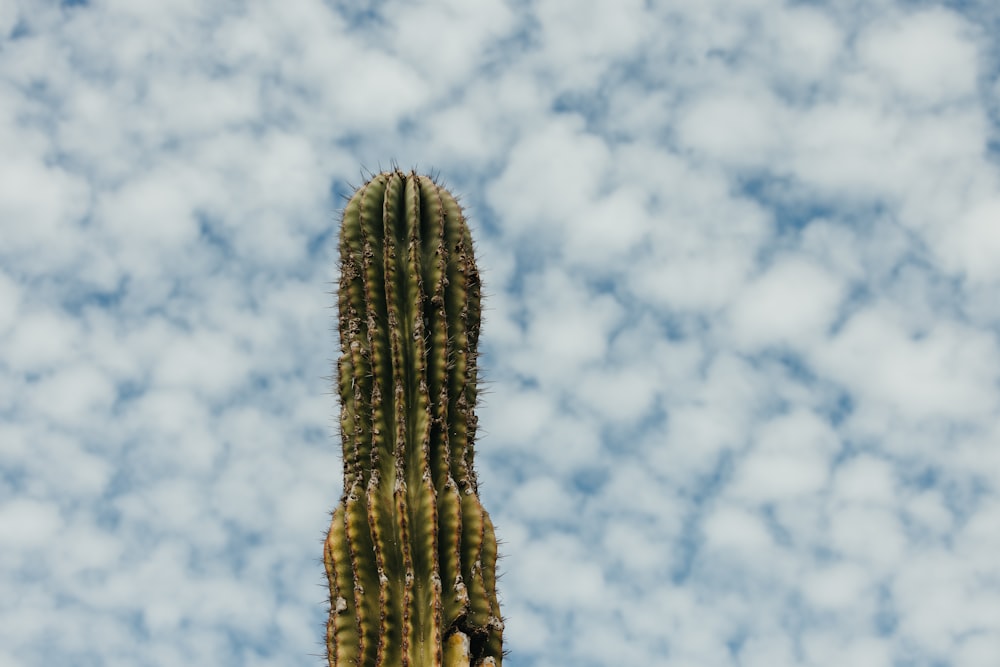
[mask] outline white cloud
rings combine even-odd
[[[767,22],[767,28],[773,31],[775,42],[774,64],[782,71],[804,82],[816,82],[827,72],[843,49],[843,36],[841,30],[829,16],[817,6],[800,5],[788,7],[776,13],[773,21]]]
[[[757,391],[760,379],[746,363],[732,356],[725,356],[713,360],[702,377],[688,379],[689,392],[680,392],[669,404],[666,438],[650,449],[650,464],[667,477],[672,483],[688,490],[703,482],[720,463],[720,458],[745,445],[748,438],[752,412],[760,407],[759,400],[763,398]]]
[[[969,40],[971,28],[963,19],[951,11],[938,7],[878,22],[862,34],[858,41],[858,51],[863,63],[879,74],[883,80],[902,93],[923,102],[942,103],[955,98],[973,94],[976,86],[977,54],[974,43]]]
[[[595,294],[572,275],[560,270],[550,270],[528,277],[524,290],[524,302],[529,323],[519,345],[507,351],[512,366],[527,378],[531,378],[546,386],[567,387],[576,370],[602,359],[608,349],[608,337],[618,324],[623,314],[621,306],[609,295]]]
[[[876,574],[883,575],[898,565],[905,555],[907,545],[903,529],[895,512],[887,508],[869,507],[854,503],[848,503],[843,506],[835,508],[831,518],[830,533],[830,545],[838,553],[862,563]]]
[[[940,244],[936,248],[951,269],[961,272],[973,284],[992,284],[1000,277],[995,259],[1000,253],[1000,198],[971,206],[954,225],[950,225],[940,234]]]
[[[899,162],[894,159],[905,132],[905,117],[889,113],[873,104],[850,97],[819,103],[793,118],[787,131],[788,142],[795,148],[786,157],[791,172],[809,184],[839,194],[849,193],[864,198],[873,197],[887,190],[892,192],[899,182]]]
[[[588,374],[577,390],[577,395],[585,400],[594,414],[613,422],[636,422],[652,408],[657,398],[659,384],[656,376],[651,373],[649,368],[633,368],[628,370],[614,369],[603,370]]]
[[[836,471],[830,501],[829,537],[831,547],[839,553],[873,568],[889,568],[899,563],[905,552],[906,540],[900,518],[895,510],[896,482],[893,478],[893,470],[887,462],[862,455],[841,465]]]
[[[893,651],[886,641],[879,637],[865,636],[846,638],[830,632],[812,634],[804,643],[804,653],[811,664],[824,667],[834,667],[838,665],[848,664],[866,667],[877,667],[890,664],[893,659]]]
[[[789,641],[783,638],[770,635],[766,636],[753,636],[748,638],[739,651],[741,663],[747,667],[766,667],[778,664],[795,664],[794,648]]]
[[[17,319],[18,311],[21,305],[21,290],[18,284],[10,277],[6,273],[0,272],[0,336],[6,333],[10,330]]]
[[[954,652],[955,664],[964,667],[988,667],[1000,652],[1000,638],[995,634],[981,633],[983,634],[974,634],[962,640]]]
[[[953,518],[946,505],[945,499],[939,490],[932,490],[919,493],[909,500],[906,505],[906,520],[915,524],[922,530],[927,532],[932,539],[937,537],[946,535],[951,529],[953,525]]]
[[[140,441],[144,455],[164,470],[180,468],[196,475],[210,467],[221,444],[208,431],[208,411],[203,399],[192,393],[176,390],[155,390],[146,392],[129,405],[125,413],[123,426],[132,437],[145,435]]]
[[[644,204],[645,191],[626,185],[595,201],[587,202],[591,205],[584,207],[568,222],[565,246],[566,252],[574,263],[598,274],[621,274],[628,265],[629,258],[648,236],[656,221]]]
[[[386,42],[400,60],[412,62],[433,85],[440,86],[444,83],[464,82],[470,71],[480,63],[469,55],[477,52],[482,60],[488,54],[478,50],[479,46],[507,33],[513,21],[512,10],[500,0],[478,3],[474,6],[455,0],[441,0],[418,7],[406,2],[389,3],[382,13],[391,26]]]
[[[145,263],[143,259],[154,248],[162,252],[176,251],[195,240],[198,235],[198,227],[191,201],[183,194],[190,186],[193,174],[171,173],[152,173],[143,179],[135,179],[120,190],[101,197],[98,207],[98,214],[123,255],[131,255],[126,259],[128,270],[137,270]]]
[[[927,332],[908,331],[900,315],[890,307],[873,307],[863,309],[850,318],[829,346],[817,351],[815,358],[822,370],[848,386],[852,393],[867,401],[877,401],[912,418],[974,418],[992,411],[996,407],[997,395],[992,371],[997,355],[996,347],[991,337],[980,331],[946,321],[937,323]]]
[[[893,586],[893,593],[900,611],[899,623],[904,631],[919,639],[920,645],[934,655],[942,657],[950,653],[963,633],[963,628],[982,627],[983,619],[993,618],[1000,609],[1000,597],[991,586],[984,587],[975,574],[964,569],[958,560],[946,552],[934,551],[910,557],[900,567]]]
[[[759,558],[761,553],[769,551],[774,545],[773,541],[760,518],[751,512],[730,506],[713,511],[705,521],[704,527],[707,548],[728,552],[730,557],[737,560]]]
[[[831,457],[837,452],[838,444],[836,436],[827,424],[812,414],[801,412],[784,416],[764,425],[754,438],[756,445],[739,465],[734,477],[732,493],[758,502],[777,501],[794,501],[798,496],[818,494],[827,483]]]
[[[659,188],[677,189],[679,202],[671,201],[672,196],[660,195],[664,201],[659,224],[653,229],[640,257],[626,277],[629,288],[638,298],[660,308],[711,311],[727,306],[752,271],[757,250],[764,241],[768,222],[766,214],[749,201],[732,198],[716,174],[695,172],[676,185],[668,181],[658,184]]]
[[[609,478],[594,503],[594,511],[608,512],[612,508],[623,517],[632,516],[651,522],[674,535],[679,534],[681,518],[685,510],[682,499],[676,495],[678,491],[661,476],[656,474],[641,460],[631,460],[619,461],[609,473]],[[621,545],[616,550],[626,548],[628,545]]]
[[[535,477],[525,481],[520,487],[514,497],[513,508],[519,510],[521,514],[536,521],[557,520],[570,514],[574,504],[568,490],[561,487],[558,481],[550,477]]]
[[[35,254],[50,263],[61,263],[76,254],[82,239],[75,223],[86,213],[91,192],[85,181],[57,165],[47,164],[46,156],[52,149],[34,128],[26,128],[12,118],[0,120],[0,139],[6,147],[0,161],[0,217],[2,221],[7,252],[13,255]]]
[[[600,177],[609,157],[607,147],[596,137],[586,134],[578,119],[572,117],[545,121],[545,127],[534,128],[511,149],[506,165],[499,176],[489,187],[486,194],[492,207],[503,212],[504,230],[508,233],[526,234],[531,237],[559,234],[572,235],[574,218],[600,193]]]
[[[621,569],[615,571],[619,574],[641,573],[660,573],[668,570],[673,564],[668,556],[659,547],[661,541],[665,536],[653,526],[646,522],[638,522],[620,518],[610,525],[605,533],[602,546],[607,554],[620,559]]]
[[[524,563],[523,567],[508,571],[505,578],[513,580],[522,590],[533,591],[530,598],[549,607],[556,613],[577,612],[600,609],[606,604],[607,591],[596,553],[589,555],[576,537],[556,533],[542,538],[511,552],[511,558],[516,557]]]
[[[896,494],[896,482],[893,469],[887,461],[868,455],[860,455],[843,463],[837,468],[834,489],[834,497],[844,502],[857,502],[889,505]]]
[[[337,114],[353,126],[377,129],[388,126],[403,114],[412,113],[429,101],[423,81],[410,63],[398,60],[375,49],[371,49],[362,54],[348,50],[338,55],[334,62],[350,61],[354,64],[349,71],[350,77],[346,77],[347,72],[341,74],[343,84],[333,99]]]
[[[46,309],[42,310],[33,309],[18,320],[17,328],[12,332],[8,345],[10,365],[24,373],[37,373],[51,368],[57,364],[64,363],[74,356],[76,343],[81,338],[80,323],[62,311]]]
[[[843,562],[818,568],[807,574],[803,581],[802,590],[808,601],[817,608],[848,611],[856,609],[862,605],[868,608],[872,607],[871,592],[866,590],[870,582],[870,573],[858,563]]]
[[[519,651],[535,653],[545,649],[551,642],[552,634],[547,627],[545,615],[527,606],[516,606],[512,604],[505,607],[506,611],[504,640],[507,641]]]
[[[13,3],[9,3],[0,8],[0,35],[7,36],[11,33],[17,24],[21,14],[19,6]]]
[[[734,89],[709,93],[695,100],[683,114],[678,123],[679,134],[685,145],[725,163],[743,166],[765,163],[787,139],[784,134],[788,125],[788,113],[779,100],[766,88],[761,87],[744,90],[737,84]]]
[[[610,64],[635,52],[649,33],[651,25],[639,0],[591,0],[585,8],[565,4],[555,0],[546,0],[538,5],[534,18],[540,24],[542,57],[536,61],[551,79],[556,90],[572,90],[579,87],[589,88],[595,84]]]
[[[160,352],[154,372],[154,381],[160,387],[196,387],[210,396],[232,392],[244,378],[248,370],[244,356],[237,350],[233,349],[232,341],[215,332],[204,331],[194,336],[189,336],[182,340],[168,342]]]
[[[787,345],[793,342],[804,342],[824,337],[825,331],[832,323],[845,290],[839,279],[821,268],[798,257],[787,257],[778,260],[762,275],[748,286],[731,309],[736,340],[754,345]]]
[[[66,7],[0,3],[0,537],[0,663],[11,664],[313,665],[322,649],[324,599],[320,544],[341,480],[335,399],[326,380],[337,352],[328,291],[335,286],[335,207],[363,166],[433,169],[460,195],[473,224],[487,295],[481,359],[485,378],[477,459],[483,500],[499,528],[508,667],[566,664],[694,666],[988,664],[997,653],[997,369],[997,201],[994,9],[983,2],[934,7],[895,2],[612,2],[383,3],[363,9],[339,0],[252,3],[91,2]]]
[[[490,131],[481,121],[480,111],[468,103],[440,111],[428,119],[427,130],[430,136],[431,153],[428,157],[436,162],[475,162],[489,157],[498,148],[497,144],[500,136]]]
[[[495,394],[490,397],[490,419],[484,423],[484,427],[490,432],[491,436],[501,442],[517,445],[527,448],[537,441],[540,428],[553,416],[554,408],[549,397],[535,389],[525,390],[509,384],[509,390],[502,394]]]
[[[55,422],[69,426],[89,423],[95,415],[103,414],[108,410],[115,398],[115,387],[106,375],[98,369],[88,365],[79,364],[61,369],[31,385],[29,389],[30,403],[36,412]]]
[[[15,499],[0,503],[0,539],[9,550],[7,558],[18,555],[22,550],[42,548],[52,541],[63,525],[59,510],[53,503],[27,499]]]

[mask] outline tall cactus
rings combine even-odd
[[[339,325],[341,352],[337,369],[344,470],[343,495],[334,512],[324,551],[330,598],[327,645],[329,666],[444,667],[500,666],[502,658],[502,625],[495,587],[496,541],[492,522],[480,503],[473,462],[476,427],[477,344],[480,326],[480,284],[469,230],[455,198],[429,178],[397,170],[376,175],[355,192],[344,209],[340,237]]]

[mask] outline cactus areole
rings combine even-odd
[[[397,171],[378,174],[358,189],[345,206],[340,234],[339,328],[341,351],[337,367],[344,472],[343,495],[334,512],[324,551],[330,598],[327,644],[329,666],[442,667],[501,665],[503,628],[496,593],[495,569],[497,549],[493,525],[481,504],[473,465],[477,391],[477,345],[481,319],[480,286],[469,228],[454,197],[428,177]]]

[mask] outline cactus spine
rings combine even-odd
[[[341,352],[337,368],[344,470],[343,495],[335,510],[323,553],[331,597],[326,648],[330,667],[407,667],[501,665],[503,628],[495,588],[496,541],[492,521],[480,503],[473,462],[476,425],[477,346],[480,324],[480,284],[469,230],[455,197],[427,177],[395,171],[377,174],[355,192],[344,209],[340,237],[339,325]]]

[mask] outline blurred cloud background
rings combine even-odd
[[[675,667],[994,667],[1000,663],[1000,300],[1000,10],[994,2],[707,0],[696,2],[617,0],[252,1],[6,0],[0,11],[0,665],[265,666],[320,665],[326,608],[320,544],[342,483],[335,406],[328,379],[338,350],[331,306],[341,199],[369,173],[393,165],[435,173],[467,206],[488,296],[482,342],[485,396],[477,458],[483,500],[503,541],[501,590],[510,667],[659,665]]]

